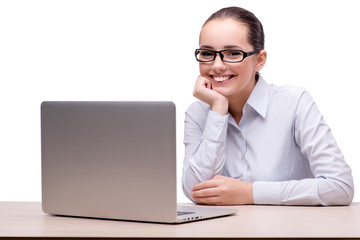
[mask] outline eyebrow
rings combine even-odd
[[[237,45],[227,45],[223,47],[225,48],[223,49],[243,49],[243,48]]]
[[[243,48],[237,45],[228,45],[224,46],[224,49],[243,49]],[[215,48],[209,45],[203,45],[199,47],[202,48],[209,49],[213,49]]]
[[[199,47],[202,49],[204,48],[205,49],[215,49],[211,46],[207,45],[203,45]]]

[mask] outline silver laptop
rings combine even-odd
[[[60,215],[127,220],[174,223],[180,223],[189,221],[234,214],[236,210],[223,207],[185,206],[177,207],[176,184],[176,114],[175,105],[171,102],[43,102],[41,106],[41,142],[42,164],[42,208],[45,213]]]

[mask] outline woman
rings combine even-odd
[[[304,89],[296,87],[280,87],[268,84],[259,73],[266,61],[267,53],[264,49],[264,35],[261,23],[251,12],[237,7],[223,8],[212,15],[205,23],[200,31],[199,46],[195,53],[200,69],[200,75],[195,83],[194,96],[200,100],[192,104],[185,113],[185,155],[182,184],[185,195],[195,203],[219,205],[248,204],[304,205],[349,205],[352,201],[354,193],[353,181],[350,168],[345,161],[329,129],[312,98]]]

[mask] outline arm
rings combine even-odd
[[[329,127],[325,122],[314,101],[308,93],[304,92],[301,96],[298,104],[294,120],[294,128],[295,140],[303,155],[308,159],[314,178],[281,182],[255,182],[253,191],[255,204],[273,204],[296,205],[349,205],[352,201],[354,193],[353,181],[350,168],[345,161],[341,152],[337,145]]]
[[[194,96],[209,104],[211,108],[211,111],[208,105],[198,102],[192,105],[186,113],[185,120],[185,135],[184,139],[185,147],[185,155],[182,184],[185,195],[190,199],[198,203],[216,205],[243,204],[253,204],[252,184],[243,182],[229,177],[220,176],[224,164],[226,159],[225,151],[227,130],[229,114],[227,113],[228,109],[228,99],[220,94],[212,90],[210,83],[207,79],[200,76],[197,81],[194,92]]]
[[[196,102],[187,110],[185,117],[185,134],[184,138],[185,150],[185,154],[182,183],[185,195],[190,199],[193,186],[201,182],[208,180],[221,173],[222,168],[225,162],[225,143],[228,119],[228,115],[222,116],[215,112],[208,109],[205,104],[201,104],[200,102]]]
[[[192,105],[187,111],[185,117],[185,134],[184,138],[185,150],[185,157],[184,162],[182,184],[185,195],[190,199],[193,186],[199,183],[210,179],[221,172],[225,159],[225,144],[228,119],[228,99],[211,89],[211,84],[209,80],[204,77],[199,76],[196,82],[193,95],[208,105],[197,102]]]

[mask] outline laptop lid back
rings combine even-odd
[[[43,102],[41,106],[42,191],[42,199],[43,211],[50,214],[119,219],[163,222],[172,221],[176,218],[176,126],[175,105],[170,102]]]

